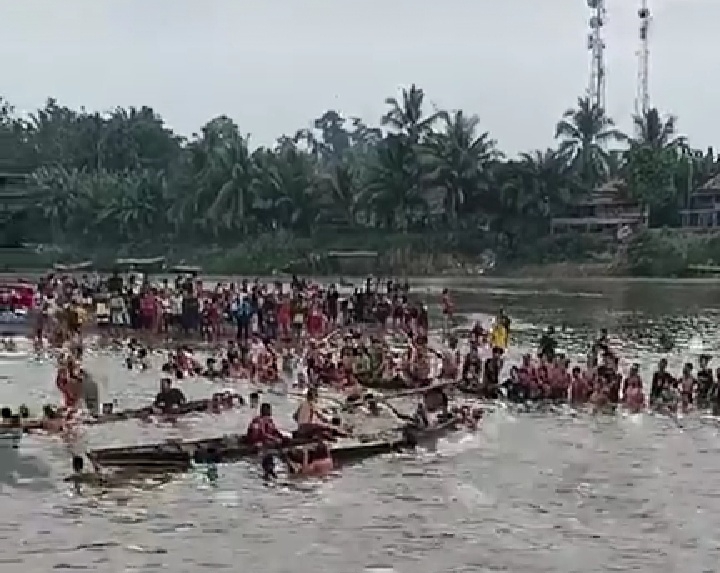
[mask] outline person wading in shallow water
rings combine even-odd
[[[703,409],[710,407],[714,383],[712,369],[709,367],[710,357],[706,355],[701,355],[699,359],[699,367],[696,375],[697,385],[697,404],[698,408]]]
[[[335,468],[330,449],[324,442],[319,440],[311,446],[300,448],[289,453],[286,459],[289,472],[293,475],[299,477],[325,477]]]
[[[658,406],[662,405],[663,401],[669,398],[673,389],[677,383],[675,379],[667,370],[667,359],[664,358],[659,361],[657,371],[653,374],[650,393],[650,406]]]

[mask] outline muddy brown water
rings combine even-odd
[[[412,457],[389,456],[368,461],[329,480],[269,488],[259,482],[257,466],[242,463],[221,467],[218,482],[211,486],[200,470],[153,490],[133,489],[76,495],[59,480],[69,472],[68,447],[53,439],[29,436],[17,452],[0,452],[0,571],[33,573],[53,570],[162,572],[255,571],[266,573],[373,572],[575,572],[624,571],[696,573],[717,571],[720,542],[720,503],[715,479],[720,477],[720,439],[714,422],[689,417],[679,422],[648,416],[591,418],[566,415],[511,415],[501,412],[489,416],[478,434],[443,441],[437,450]],[[667,355],[675,367],[705,351],[720,357],[720,286],[711,282],[571,281],[551,284],[539,281],[468,280],[452,282],[460,310],[471,320],[492,314],[502,305],[514,319],[512,360],[533,347],[540,329],[551,322],[558,328],[561,347],[579,359],[596,330],[607,326],[626,363],[639,361],[647,375],[660,357]],[[91,428],[77,440],[76,449],[184,436],[211,435],[245,428],[247,413],[237,412],[220,417],[183,420],[178,426],[161,428],[130,422]],[[0,403],[39,405],[54,399],[52,364],[27,360],[0,361]],[[144,405],[155,394],[156,374],[127,372],[117,357],[96,354],[88,359],[106,394],[124,405]],[[272,397],[282,425],[289,427],[291,406],[286,398]],[[189,396],[208,395],[214,385],[194,380],[183,384]],[[434,305],[442,279],[416,285]]]

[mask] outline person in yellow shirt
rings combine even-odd
[[[509,343],[509,337],[510,319],[505,313],[503,309],[501,309],[496,317],[490,336],[490,342],[492,347],[507,350]]]

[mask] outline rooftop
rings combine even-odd
[[[712,177],[702,185],[695,190],[693,194],[711,194],[720,193],[720,174],[716,174],[716,175]]]
[[[603,205],[626,204],[636,204],[637,202],[628,195],[626,182],[618,178],[615,178],[597,187],[594,191],[584,198],[578,201],[576,205]]]

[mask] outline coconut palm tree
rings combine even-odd
[[[388,98],[384,101],[390,108],[381,121],[383,125],[400,134],[405,135],[413,144],[421,141],[431,130],[436,121],[440,118],[441,114],[436,112],[428,116],[424,115],[423,107],[425,94],[423,90],[412,84],[409,89],[402,88],[400,101],[396,97]]]
[[[580,176],[582,181],[590,190],[607,177],[610,161],[607,147],[611,142],[623,141],[627,138],[614,127],[614,122],[606,115],[605,110],[592,102],[589,97],[579,98],[577,108],[567,110],[557,125],[555,137],[561,140],[559,151],[566,161]]]
[[[389,136],[378,149],[375,159],[367,172],[367,204],[379,225],[391,230],[396,229],[407,230],[410,223],[427,206],[421,195],[418,174],[418,168],[415,161],[416,156],[413,147],[404,136]]]
[[[657,108],[651,108],[639,115],[635,115],[633,118],[635,129],[638,135],[630,140],[631,145],[641,145],[648,146],[654,149],[681,148],[686,145],[686,138],[682,136],[678,136],[676,130],[676,123],[677,119],[674,115],[669,115],[663,118]]]
[[[488,189],[488,166],[500,156],[494,140],[490,137],[489,132],[477,133],[480,121],[477,116],[467,116],[461,111],[457,111],[452,114],[441,113],[441,118],[444,123],[443,131],[430,133],[419,151],[420,158],[425,174],[425,180],[429,188],[444,189],[444,210],[452,226],[457,226],[459,211],[471,197],[480,201],[480,191]]]

